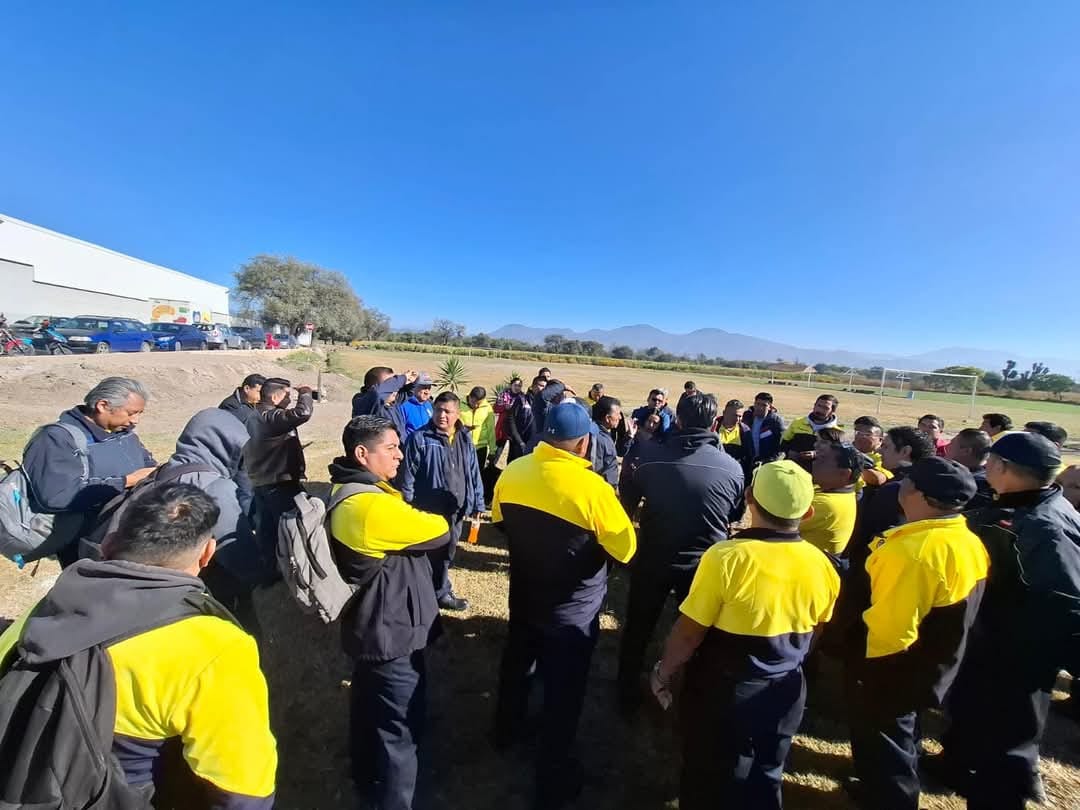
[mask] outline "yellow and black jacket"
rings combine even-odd
[[[779,449],[782,455],[788,452],[806,452],[814,449],[817,439],[818,431],[828,428],[834,428],[843,430],[843,426],[839,424],[835,416],[831,417],[826,423],[820,424],[813,423],[807,415],[793,420],[783,433]],[[798,462],[809,469],[809,462]]]
[[[871,544],[871,552],[864,567],[869,578],[869,606],[862,615],[866,631],[865,660],[862,668],[863,676],[875,692],[904,710],[940,705],[956,674],[984,592],[989,569],[989,555],[977,536],[968,529],[964,516],[959,515],[918,521],[888,530]]]
[[[682,614],[710,630],[695,656],[693,667],[707,667],[712,674],[730,680],[773,679],[798,669],[808,652],[815,627],[829,620],[840,588],[839,576],[826,555],[799,536],[798,532],[787,533],[754,528],[743,531],[731,539],[717,543],[703,554],[689,594],[680,607]]]
[[[343,578],[357,587],[357,592],[346,607],[341,618],[343,648],[348,655],[360,660],[385,661],[407,655],[425,646],[440,633],[439,611],[432,582],[432,571],[426,552],[450,542],[449,526],[443,517],[418,510],[406,503],[396,489],[340,457],[328,467],[334,488],[346,483],[372,484],[383,491],[356,494],[341,502],[331,513],[330,526],[332,550]]]
[[[220,605],[205,615],[188,615],[160,626],[154,617],[172,615],[183,600],[209,601],[200,579],[168,569],[116,561],[99,562],[83,560],[66,569],[44,599],[0,637],[0,672],[18,657],[30,665],[59,660],[99,644],[104,648],[113,670],[116,698],[113,749],[129,785],[153,787],[158,805],[197,810],[268,810],[273,807],[277,758],[275,741],[269,726],[267,690],[254,639],[229,619]]]
[[[532,453],[511,463],[496,482],[491,519],[508,534],[510,552],[510,620],[542,627],[571,625],[585,628],[597,618],[606,590],[609,558],[628,563],[636,551],[636,532],[610,485],[591,471],[588,461],[541,442]]]

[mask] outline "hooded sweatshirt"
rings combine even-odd
[[[269,728],[267,689],[254,640],[227,618],[224,609],[207,596],[200,579],[171,569],[122,561],[79,561],[63,571],[50,591],[32,611],[0,636],[0,663],[16,652],[30,666],[63,659],[96,645],[104,645],[115,675],[116,692],[114,752],[131,786],[165,782],[180,795],[169,794],[175,805],[198,810],[269,810],[273,805],[276,745]],[[181,606],[185,601],[193,606],[185,611]]]
[[[253,527],[248,517],[250,494],[242,491],[235,482],[240,470],[244,447],[249,439],[247,427],[228,412],[219,408],[209,408],[194,414],[177,440],[175,452],[165,466],[165,470],[183,464],[199,464],[214,467],[214,472],[185,473],[176,478],[176,482],[192,484],[213,498],[221,512],[213,531],[218,544],[214,559],[235,576],[246,581],[256,581],[258,556]]]

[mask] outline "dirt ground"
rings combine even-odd
[[[456,591],[470,601],[471,609],[462,616],[445,616],[446,635],[429,654],[430,725],[422,756],[422,783],[415,807],[430,810],[522,810],[528,806],[532,754],[528,749],[499,758],[485,741],[493,712],[498,663],[505,632],[508,557],[503,539],[486,525],[478,545],[461,547],[453,574]],[[95,381],[112,373],[136,376],[149,386],[153,398],[138,430],[159,461],[167,457],[183,424],[198,409],[214,406],[249,372],[288,376],[295,383],[315,383],[322,360],[262,352],[41,357],[0,363],[0,458],[16,458],[31,430],[77,402]],[[278,807],[284,810],[326,810],[351,807],[346,744],[348,663],[340,653],[337,629],[300,614],[280,585],[258,593],[258,608],[267,636],[260,645],[271,694],[272,720],[280,748]],[[614,710],[614,680],[620,617],[624,612],[626,578],[618,571],[612,579],[578,742],[588,773],[587,789],[577,806],[594,810],[677,808],[678,733],[672,717],[648,710],[633,722],[622,722]],[[810,810],[853,807],[839,785],[851,768],[838,668],[827,662],[810,696],[810,705],[785,775],[785,806]],[[1059,692],[1044,744],[1043,771],[1053,808],[1080,808],[1080,727],[1062,711],[1064,694]],[[303,432],[313,490],[326,480],[325,465],[336,453],[356,382],[343,375],[322,373],[322,387],[327,396]],[[551,367],[582,395],[597,380],[628,404],[641,403],[648,388],[659,385],[678,392],[684,379],[680,374],[577,366]],[[49,561],[21,570],[0,561],[0,626],[30,605],[53,582],[58,569]],[[434,369],[432,356],[346,351],[336,354],[333,367],[354,376],[373,364]],[[467,360],[471,383],[492,387],[515,369],[524,376],[536,370],[518,362]],[[725,399],[736,396],[747,402],[762,384],[695,376],[700,387]],[[781,411],[790,416],[807,411],[814,394],[797,388],[772,387]],[[887,400],[883,421],[910,423],[926,403]],[[873,398],[841,393],[841,412],[848,418],[872,410]],[[962,808],[963,801],[930,787],[922,802],[925,808]],[[934,407],[953,425],[964,418],[949,402]],[[941,722],[935,714],[923,719],[931,739]],[[661,623],[656,644],[669,623]]]

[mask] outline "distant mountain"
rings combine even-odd
[[[493,337],[518,340],[541,344],[547,335],[558,334],[569,339],[598,341],[608,348],[617,345],[627,345],[639,351],[655,346],[666,352],[694,357],[700,354],[734,360],[775,361],[779,358],[807,364],[825,363],[864,368],[876,365],[927,371],[951,365],[971,365],[987,370],[1000,370],[1008,359],[1014,359],[1022,369],[1036,361],[1047,363],[1053,370],[1072,375],[1076,373],[1076,362],[1057,358],[1029,357],[1021,354],[962,347],[951,347],[909,356],[860,352],[847,350],[806,348],[714,328],[699,329],[687,334],[671,334],[645,323],[608,330],[595,329],[581,332],[566,328],[539,328],[516,324],[509,324],[491,333]]]

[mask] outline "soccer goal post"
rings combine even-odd
[[[966,399],[969,403],[969,418],[974,419],[977,406],[976,399],[979,376],[975,375],[930,372],[890,368],[882,368],[877,411],[880,416],[883,400],[887,397],[915,400],[922,399],[929,402],[935,401],[962,400]]]

